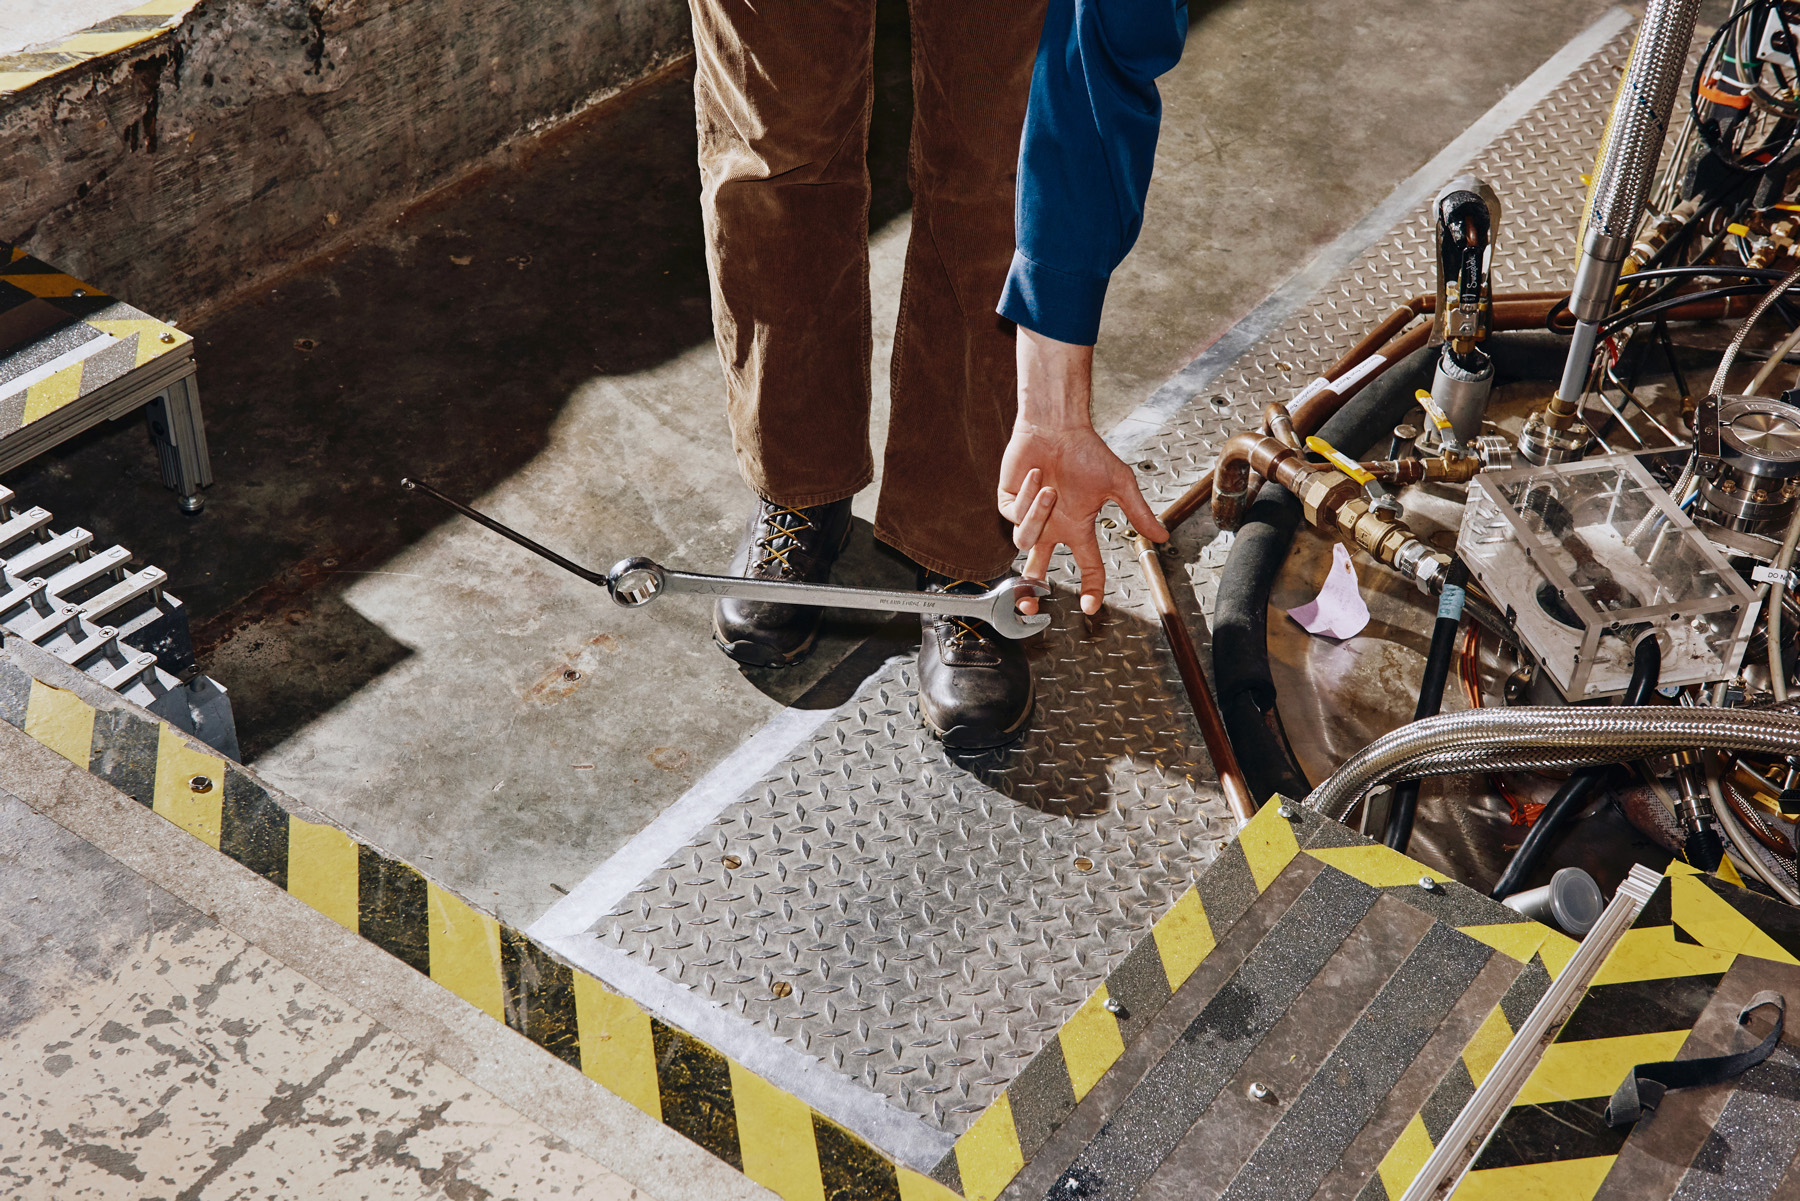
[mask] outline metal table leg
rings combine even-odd
[[[199,490],[212,484],[212,476],[196,377],[190,374],[172,385],[148,404],[146,410],[151,436],[157,448],[164,484],[177,492],[182,511],[191,514],[199,513],[205,504]]]

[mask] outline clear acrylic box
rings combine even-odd
[[[1736,674],[1756,615],[1756,591],[1730,565],[1633,455],[1616,455],[1542,467],[1528,466],[1481,474],[1471,483],[1457,550],[1474,578],[1514,623],[1522,642],[1571,702],[1622,694],[1630,680],[1635,642],[1644,627],[1657,629],[1663,652],[1660,684],[1668,686],[1721,680]]]

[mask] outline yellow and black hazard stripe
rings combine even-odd
[[[153,716],[92,685],[71,690],[44,683],[14,660],[0,660],[0,718],[102,779],[171,822],[398,958],[789,1201],[950,1201],[954,1194],[927,1176],[898,1165],[861,1139],[705,1043],[653,1017],[633,1001],[555,958],[520,931],[471,906],[411,866],[357,841],[338,827],[297,817],[246,770]]]
[[[1535,953],[1498,1003],[1487,1014],[1468,1043],[1380,1161],[1377,1170],[1358,1197],[1358,1201],[1389,1201],[1405,1192],[1475,1092],[1486,1079],[1518,1029],[1553,982],[1542,955]]]
[[[1272,802],[1264,807],[1126,957],[1101,986],[962,1137],[933,1177],[972,1201],[992,1201],[1086,1095],[1235,924],[1302,854],[1420,910],[1527,966],[1465,1053],[1464,1080],[1483,1078],[1518,1023],[1572,956],[1575,942],[1390,849],[1297,806]],[[1433,1102],[1446,1106],[1456,1085],[1446,1084]],[[1410,1170],[1415,1173],[1430,1150],[1429,1143]],[[1430,892],[1418,886],[1422,876],[1434,880]],[[1433,1129],[1440,1136],[1455,1110]]]
[[[1578,1200],[1596,1195],[1622,1149],[1629,1130],[1609,1128],[1602,1115],[1608,1100],[1634,1064],[1675,1059],[1727,971],[1739,954],[1795,965],[1800,941],[1800,913],[1677,862],[1594,976],[1581,999],[1521,1089],[1457,1192],[1460,1199],[1517,1201],[1539,1197]]]
[[[16,93],[101,56],[132,49],[168,33],[197,4],[199,0],[152,0],[32,51],[0,56],[0,94]]]
[[[0,242],[0,347],[19,345],[77,319],[98,333],[111,336],[102,353],[76,360],[29,384],[21,398],[15,393],[0,404],[0,438],[33,423],[162,356],[190,349],[191,337],[171,325],[152,318],[83,281],[62,272],[19,249]]]

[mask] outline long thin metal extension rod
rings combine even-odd
[[[1453,1121],[1402,1196],[1401,1201],[1437,1201],[1449,1197],[1542,1057],[1544,1049],[1620,938],[1633,923],[1661,882],[1651,869],[1635,864],[1596,924],[1528,1016],[1467,1103]]]
[[[1241,827],[1256,815],[1257,804],[1240,767],[1187,626],[1176,605],[1153,544],[1141,535],[1134,535],[1134,544],[1173,657],[1219,780],[1224,799]]]
[[[422,481],[404,477],[400,482],[403,488],[421,492],[441,502],[470,519],[584,580],[605,588],[609,582],[606,573],[593,571],[574,562],[497,521],[442,493]]]

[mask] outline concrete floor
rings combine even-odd
[[[0,55],[6,55],[61,40],[71,34],[140,6],[143,0],[8,0],[0,9]]]
[[[6,479],[19,493],[162,566],[195,614],[207,669],[233,690],[245,755],[278,784],[523,926],[786,706],[829,709],[880,657],[909,645],[908,623],[845,625],[806,669],[786,674],[738,671],[708,644],[705,606],[677,599],[627,614],[584,585],[396,488],[402,474],[422,475],[594,565],[634,552],[704,569],[725,563],[748,500],[732,470],[709,331],[688,78],[679,72],[652,81],[545,141],[511,170],[482,178],[335,259],[303,267],[276,289],[194,330],[218,483],[201,518],[182,520],[159,486],[135,424],[98,431]],[[1606,7],[1598,1],[1510,0],[1481,10],[1493,41],[1464,35],[1472,10],[1457,0],[1376,0],[1349,21],[1327,0],[1273,6],[1236,2],[1196,6],[1188,56],[1163,86],[1169,114],[1143,238],[1114,283],[1098,358],[1096,421],[1107,428]],[[877,356],[886,354],[905,238],[906,29],[898,7],[884,9],[872,160]],[[864,522],[841,580],[899,583],[910,569],[872,545]],[[883,638],[840,669],[841,658],[879,628]]]
[[[830,710],[888,654],[907,652],[917,627],[845,620],[804,670],[739,672],[708,644],[705,607],[679,598],[628,614],[590,588],[396,488],[415,473],[603,567],[626,552],[714,569],[727,560],[749,500],[734,476],[710,341],[688,75],[675,71],[555,133],[506,171],[476,181],[195,330],[217,481],[203,516],[178,516],[134,421],[98,430],[4,479],[27,501],[129,547],[167,572],[195,615],[205,669],[232,689],[246,758],[273,782],[520,927],[530,923],[673,802],[779,718],[790,731]],[[1168,116],[1144,237],[1114,283],[1098,356],[1096,422],[1110,427],[1607,7],[1601,0],[1497,0],[1478,11],[1494,42],[1465,34],[1475,10],[1458,0],[1370,0],[1348,18],[1329,0],[1195,4],[1188,59],[1165,81]],[[323,989],[340,1017],[320,1029],[327,1057],[373,1066],[384,1056],[439,1095],[395,1099],[363,1116],[356,1070],[331,1077],[315,1094],[320,1117],[376,1137],[421,1126],[421,1114],[448,1098],[457,1131],[408,1151],[422,1164],[362,1184],[373,1196],[431,1196],[422,1170],[438,1177],[545,1196],[552,1180],[610,1197],[610,1169],[662,1196],[729,1194],[658,1157],[677,1140],[601,1105],[586,1136],[334,976],[330,953],[276,955],[284,987]],[[131,895],[113,960],[67,969],[58,997],[0,1031],[46,1045],[79,1035],[117,1060],[82,1064],[78,1090],[40,1060],[0,1080],[0,1093],[56,1096],[56,1106],[151,1079],[149,1016],[282,933],[185,909],[177,881],[193,868],[147,832],[143,859],[124,868],[80,848],[15,805],[1,845],[71,865],[37,895]],[[877,362],[885,364],[907,231],[903,144],[908,113],[904,14],[884,7],[872,173]],[[208,1147],[234,1145],[269,1099],[302,1079],[268,993],[241,995],[229,1020],[266,1024],[266,1064],[244,1064],[228,1110],[193,1139]],[[911,569],[869,539],[873,490],[858,499],[860,524],[840,581],[901,584]],[[75,948],[82,928],[25,908],[14,946]],[[111,1140],[91,1140],[129,1155],[150,1091],[109,1116]],[[328,1148],[304,1121],[269,1144],[308,1148],[295,1158],[336,1171]],[[179,1150],[156,1168],[185,1189],[208,1154]],[[65,1152],[46,1168],[114,1185],[103,1165]],[[58,1133],[96,1115],[32,1110],[25,1120]],[[239,1054],[210,1024],[188,1031],[220,1060]],[[111,855],[101,824],[49,814]],[[86,1015],[96,1004],[127,1032],[108,1044]],[[387,1044],[363,1016],[430,1050]],[[480,1148],[444,1175],[451,1143]],[[187,956],[180,980],[141,980]]]
[[[26,1201],[126,1198],[141,1201],[356,1199],[473,1201],[714,1197],[745,1201],[771,1195],[698,1147],[660,1131],[652,1119],[360,937],[247,871],[10,726],[0,722],[0,1196]]]

